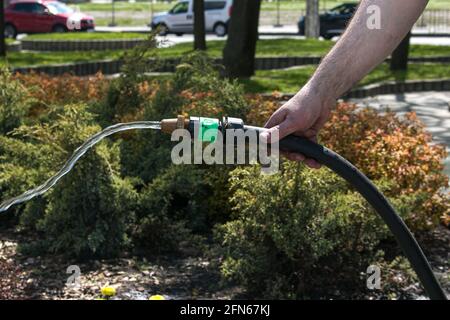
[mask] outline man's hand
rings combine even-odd
[[[276,111],[270,118],[264,127],[272,128],[261,134],[263,139],[270,141],[271,133],[275,130],[279,130],[279,140],[289,135],[293,134],[309,138],[311,140],[316,142],[318,133],[328,119],[330,114],[330,110],[334,107],[336,100],[327,98],[327,96],[320,96],[307,85],[300,90],[296,95]],[[293,161],[304,161],[306,165],[312,168],[320,168],[320,164],[316,161],[301,154],[285,152],[281,150],[284,156]]]
[[[360,4],[356,13],[344,34],[324,59],[310,80],[295,96],[272,115],[266,125],[270,130],[261,134],[261,138],[270,141],[271,133],[278,129],[280,139],[290,134],[303,136],[315,141],[318,131],[322,128],[338,98],[346,92],[389,55],[406,35],[425,8],[428,0],[361,0]],[[290,154],[285,155],[290,159],[304,162],[313,169],[321,166],[312,159],[305,159],[304,155]],[[380,27],[376,28],[369,27],[367,22],[375,7],[379,11]]]

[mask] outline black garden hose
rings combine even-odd
[[[279,141],[280,150],[300,153],[319,162],[332,170],[352,185],[369,203],[381,217],[387,225],[405,254],[430,298],[434,300],[447,300],[446,295],[435,277],[429,264],[422,250],[404,222],[384,196],[367,177],[348,161],[338,154],[324,147],[305,138],[291,135]],[[222,120],[197,117],[190,117],[189,120],[180,115],[177,119],[165,120],[161,122],[161,129],[166,132],[170,132],[175,128],[187,128],[193,134],[197,131],[212,130],[242,129],[245,131],[253,131],[259,134],[267,129],[245,125],[242,119],[226,117]]]
[[[281,150],[300,153],[319,162],[328,167],[347,181],[368,201],[388,226],[405,254],[430,298],[434,300],[447,300],[446,295],[436,279],[426,258],[417,242],[403,221],[385,197],[366,176],[348,161],[336,153],[318,144],[304,138],[289,135],[278,143]],[[159,129],[163,132],[170,133],[177,129],[187,129],[192,133],[201,128],[200,132],[212,129],[218,131],[228,129],[241,129],[253,131],[259,133],[267,129],[245,125],[241,119],[225,117],[222,121],[216,119],[193,117],[186,119],[183,115],[175,119],[164,119],[160,122],[147,121],[124,124],[118,124],[107,128],[92,137],[76,150],[70,159],[58,173],[41,186],[26,192],[20,196],[8,200],[0,204],[0,211],[6,211],[11,205],[23,202],[43,193],[53,186],[64,174],[68,173],[78,159],[92,146],[103,138],[116,132],[133,129]],[[200,135],[202,139],[207,137]]]
[[[291,135],[279,141],[280,149],[292,152],[301,153],[307,157],[315,159],[320,163],[328,167],[348,182],[366,199],[385,222],[396,239],[417,275],[430,298],[434,300],[447,300],[446,296],[435,276],[421,248],[408,228],[389,202],[386,198],[364,174],[348,161],[338,154],[327,148],[311,141],[307,139]]]

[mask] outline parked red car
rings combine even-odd
[[[15,38],[18,33],[36,33],[59,32],[63,32],[75,30],[87,30],[94,29],[95,25],[93,17],[75,11],[64,3],[52,0],[24,0],[14,2],[7,7],[5,11],[5,37]]]

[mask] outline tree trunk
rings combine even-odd
[[[306,14],[305,25],[305,36],[308,38],[319,38],[320,34],[320,30],[319,7],[319,1],[317,0],[307,0]]]
[[[254,74],[255,54],[258,37],[258,29],[261,0],[239,0],[234,2],[229,27],[228,38],[223,53],[223,60],[225,67],[225,76],[231,78],[246,78],[250,77]]]
[[[194,0],[194,50],[206,50],[205,27],[204,1],[205,0]]]
[[[4,1],[2,0],[0,0],[0,56],[2,57],[6,56],[6,48],[4,32]]]
[[[409,32],[394,51],[393,52],[391,56],[391,59],[390,68],[392,71],[401,70],[407,70],[409,52],[410,42],[411,32]]]

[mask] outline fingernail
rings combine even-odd
[[[313,169],[320,169],[321,165],[316,161],[311,159],[306,159],[305,162],[308,166],[309,167]]]
[[[268,143],[269,137],[269,132],[267,131],[263,131],[265,132],[260,133],[260,140],[265,143]]]

